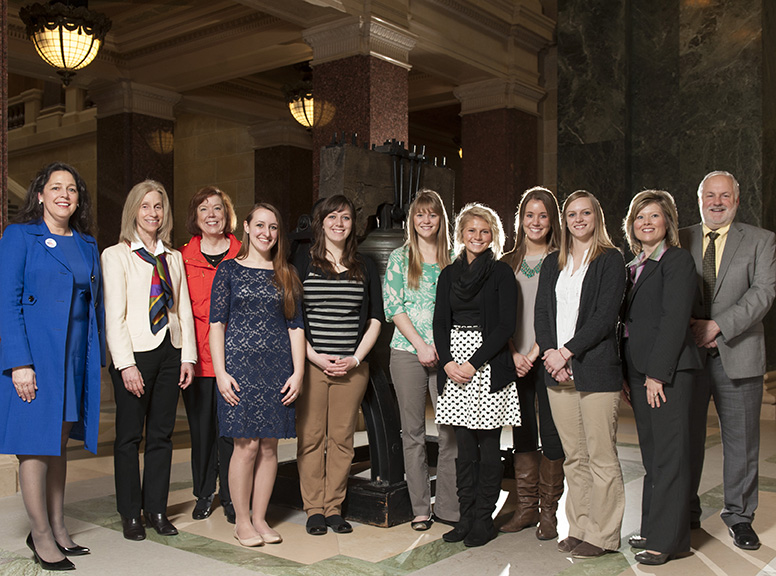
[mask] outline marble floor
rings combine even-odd
[[[168,515],[181,532],[177,537],[160,537],[152,529],[144,542],[129,542],[122,537],[120,521],[115,509],[112,456],[113,414],[107,411],[103,415],[99,456],[88,455],[76,442],[69,449],[70,464],[66,502],[67,523],[77,543],[91,547],[92,555],[73,559],[80,575],[182,574],[343,576],[416,574],[453,576],[576,575],[616,576],[626,574],[776,576],[776,422],[763,420],[760,468],[760,503],[755,527],[764,543],[758,551],[746,552],[735,548],[718,514],[721,507],[721,474],[722,452],[715,418],[710,417],[705,469],[702,487],[704,511],[703,528],[692,533],[693,554],[660,567],[644,567],[634,562],[634,551],[625,544],[617,552],[598,559],[575,560],[557,551],[555,542],[539,542],[531,529],[515,534],[503,534],[484,547],[469,549],[462,544],[446,544],[440,537],[449,528],[437,523],[426,533],[413,532],[407,524],[387,529],[355,524],[353,534],[312,537],[304,532],[304,513],[276,506],[270,507],[270,521],[284,537],[283,543],[250,549],[239,547],[220,507],[207,520],[195,521],[190,518],[194,503],[191,493],[188,432],[183,411],[179,410]],[[0,498],[0,575],[32,575],[40,572],[24,542],[29,528],[20,495]],[[634,421],[629,409],[622,411],[617,442],[626,484],[627,507],[622,530],[623,543],[638,530],[642,473]],[[513,507],[513,482],[505,479],[498,510],[498,522],[505,521]],[[280,459],[293,457],[295,443],[286,440],[280,447]],[[562,512],[559,517],[561,535],[566,527]],[[365,442],[365,433],[359,433],[358,442]],[[507,433],[503,434],[504,445],[509,444]]]

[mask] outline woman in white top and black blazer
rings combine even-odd
[[[577,558],[597,557],[620,547],[620,530],[625,504],[623,481],[615,444],[622,377],[617,341],[617,322],[626,282],[624,262],[621,254],[612,244],[606,231],[603,212],[597,199],[588,192],[579,190],[570,195],[563,204],[561,244],[560,251],[547,255],[542,266],[535,308],[535,332],[546,370],[545,376],[551,408],[566,457],[564,469],[568,485],[566,511],[570,535],[559,543],[558,549]]]
[[[123,210],[119,243],[104,250],[102,257],[106,314],[106,339],[112,359],[110,372],[114,387],[116,406],[116,434],[114,456],[117,506],[122,519],[124,537],[131,540],[145,539],[145,531],[141,521],[141,509],[145,512],[146,522],[162,535],[173,535],[178,533],[166,516],[172,453],[171,436],[174,428],[179,388],[185,388],[191,383],[197,358],[193,316],[181,253],[169,247],[172,219],[169,199],[163,186],[158,182],[147,180],[134,186],[128,195]],[[146,433],[143,482],[141,487],[138,455],[144,429]]]

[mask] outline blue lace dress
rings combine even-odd
[[[225,369],[238,383],[240,390],[237,394],[239,401],[236,406],[229,406],[219,394],[217,407],[220,435],[235,438],[295,438],[295,410],[293,405],[283,406],[281,388],[293,372],[293,367],[288,328],[303,328],[301,307],[293,320],[286,320],[283,311],[282,295],[272,280],[274,271],[244,267],[235,260],[226,260],[219,265],[212,286],[210,321],[225,323]]]

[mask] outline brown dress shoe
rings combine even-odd
[[[596,558],[604,555],[609,551],[584,541],[572,550],[572,554],[571,552],[573,558],[582,559]]]
[[[583,542],[583,541],[577,538],[569,536],[565,539],[559,542],[557,547],[560,552],[564,553],[568,553],[572,552],[575,548]]]

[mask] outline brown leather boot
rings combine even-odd
[[[538,485],[540,501],[539,525],[536,531],[536,537],[540,540],[550,540],[558,537],[556,513],[559,501],[564,491],[564,476],[563,467],[564,459],[550,460],[542,455],[539,470],[539,481]]]
[[[536,525],[539,521],[539,492],[538,488],[539,478],[539,466],[542,452],[536,451],[520,453],[514,453],[514,460],[517,500],[517,506],[513,516],[509,521],[500,527],[500,532],[517,532],[527,527]]]

